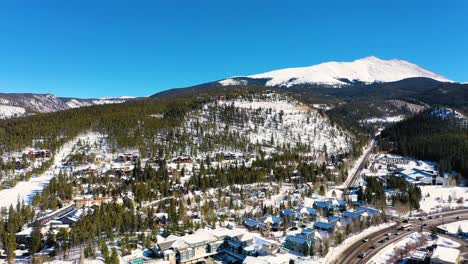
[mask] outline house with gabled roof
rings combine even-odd
[[[293,210],[289,209],[283,209],[282,211],[281,209],[280,216],[283,218],[289,218],[291,220],[296,221],[294,220],[299,220],[301,216],[300,213],[297,212]]]
[[[309,223],[315,221],[316,221],[318,213],[314,208],[301,206],[297,208],[297,210],[300,214],[300,219],[301,219],[303,223]]]
[[[339,211],[337,206],[329,203],[326,201],[316,201],[315,203],[314,201],[313,208],[315,209],[323,216],[331,216],[335,214],[335,213]]]
[[[361,214],[360,215],[365,217],[370,218],[377,216],[380,214],[380,211],[376,209],[367,207],[358,207],[355,211],[355,213]]]
[[[353,223],[353,222],[351,219],[337,216],[330,216],[332,217],[328,217],[328,223],[333,225],[338,229],[344,228],[349,225]]]
[[[346,211],[342,213],[342,216],[346,218],[351,219],[353,221],[357,221],[361,219],[361,215],[355,212],[347,211]]]
[[[266,214],[258,220],[259,225],[259,229],[270,229],[273,231],[279,231],[283,223],[282,219],[278,217],[268,214]]]
[[[336,227],[332,224],[318,221],[314,223],[314,229],[325,231],[330,232],[328,233],[333,233],[336,229]]]
[[[283,245],[286,249],[293,251],[305,256],[309,256],[311,252],[313,249],[314,244],[314,240],[302,235],[297,235],[293,236],[287,236]]]
[[[243,221],[243,225],[250,231],[258,230],[259,226],[259,224],[257,220],[253,219],[247,219]]]

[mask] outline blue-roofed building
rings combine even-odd
[[[354,212],[346,211],[342,213],[343,217],[348,218],[354,221],[356,220],[360,220],[361,216],[360,214]]]
[[[243,223],[246,228],[250,231],[253,231],[258,229],[259,227],[259,223],[254,219],[245,219]]]
[[[276,216],[273,216],[269,214],[267,214],[262,217],[263,218],[258,219],[259,227],[259,228],[264,229],[271,229],[272,231],[276,231],[280,230],[283,223],[282,219]]]
[[[333,205],[338,207],[340,211],[346,211],[347,209],[347,205],[345,201],[344,200],[340,200],[335,198],[329,198],[328,202]]]
[[[360,207],[356,209],[355,212],[356,213],[360,214],[360,215],[365,217],[370,218],[374,217],[380,214],[380,213],[377,209],[366,207]]]
[[[314,223],[314,229],[316,229],[326,231],[330,233],[333,233],[335,231],[336,227],[330,223],[320,222],[319,221]]]
[[[286,249],[293,251],[305,256],[309,256],[313,250],[314,242],[314,240],[313,240],[301,235],[297,235],[293,236],[287,236],[283,245]]]
[[[347,209],[347,205],[345,201],[334,198],[329,198],[328,200],[322,201],[318,201],[314,202],[313,207],[315,209],[319,211],[322,215],[327,217],[335,215],[337,212],[342,211],[346,211]]]
[[[309,236],[309,235],[314,233],[315,232],[317,231],[312,228],[304,228],[303,230],[302,228],[301,235],[305,236]]]
[[[348,193],[348,197],[349,201],[354,202],[358,202],[358,191],[357,189],[353,189]]]
[[[318,230],[311,228],[303,228],[305,229],[302,229],[300,236],[301,235],[308,238],[309,239],[313,240],[315,244],[320,243],[328,238],[329,234],[325,231]]]
[[[435,171],[429,171],[423,170],[416,168],[411,168],[402,171],[398,174],[410,183],[418,185],[441,185],[445,184],[445,179]]]
[[[328,218],[328,222],[333,225],[337,227],[338,228],[345,227],[353,223],[351,219],[337,216],[333,216]]]
[[[284,218],[289,218],[291,220],[296,221],[294,220],[299,220],[301,215],[297,212],[293,210],[289,209],[284,209],[282,210],[281,211],[280,216]]]
[[[318,211],[313,208],[309,207],[298,207],[297,210],[300,214],[300,219],[301,219],[303,223],[309,223],[315,221],[316,221],[318,213],[316,212]]]
[[[334,215],[337,210],[338,212],[338,207],[325,201],[317,201],[313,203],[313,208],[317,210],[321,215],[326,216],[330,216]]]
[[[393,198],[400,195],[401,193],[400,191],[392,190],[385,190],[386,202],[387,205],[390,206],[393,204]]]

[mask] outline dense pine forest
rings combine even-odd
[[[259,88],[245,89],[238,89],[234,88],[227,91],[223,89],[216,89],[191,95],[160,99],[150,98],[119,104],[84,107],[51,113],[37,114],[25,117],[0,120],[0,152],[15,151],[32,145],[38,147],[48,149],[53,152],[65,142],[88,130],[93,130],[107,135],[116,148],[131,147],[136,147],[145,155],[148,150],[148,145],[157,133],[180,125],[186,113],[202,105],[213,97],[220,96],[228,97],[260,90]]]
[[[422,113],[402,122],[396,124],[383,131],[381,135],[382,139],[380,143],[380,147],[385,150],[407,156],[412,156],[420,159],[431,160],[439,162],[439,172],[448,172],[454,170],[461,173],[466,180],[468,176],[468,130],[459,120],[449,119],[443,119],[432,114],[430,109]]]

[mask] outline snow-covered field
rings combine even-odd
[[[465,233],[468,232],[468,220],[464,220],[462,221],[454,222],[447,224],[445,224],[438,227],[445,230],[450,234],[455,235],[456,235],[461,231]]]
[[[19,201],[23,201],[27,203],[31,202],[35,195],[43,190],[47,186],[49,182],[53,177],[59,173],[62,164],[62,160],[72,151],[73,147],[77,142],[79,140],[84,140],[93,142],[97,139],[97,134],[93,133],[86,133],[64,144],[60,150],[54,155],[54,160],[53,164],[47,171],[42,174],[32,178],[28,181],[18,182],[13,188],[1,190],[0,193],[0,207],[9,207],[10,205],[14,205]]]
[[[420,201],[421,210],[427,213],[441,212],[444,209],[451,209],[462,208],[467,206],[468,198],[468,188],[464,187],[460,187],[450,186],[447,187],[443,186],[421,186],[422,198],[421,203]]]

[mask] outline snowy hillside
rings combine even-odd
[[[330,122],[326,116],[321,115],[318,111],[287,97],[276,94],[257,96],[232,100],[220,100],[207,104],[201,109],[189,114],[184,132],[189,133],[197,144],[199,150],[207,149],[203,146],[208,145],[219,151],[225,150],[242,152],[250,148],[259,148],[268,153],[280,152],[286,149],[293,149],[311,156],[318,157],[326,153],[330,155],[350,151],[352,137],[348,133]],[[228,149],[221,145],[215,146],[212,142],[222,142],[222,140],[213,141],[213,137],[225,138],[231,145]],[[189,153],[193,151],[184,149],[180,151]],[[212,141],[207,144],[207,140]]]
[[[135,97],[119,97],[115,98],[109,98],[89,99],[78,99],[72,98],[74,99],[68,99],[65,104],[70,108],[76,108],[94,105],[114,104],[115,103],[123,103],[129,100],[129,99],[133,99]]]
[[[247,78],[260,79],[267,79],[266,86],[284,86],[288,87],[301,84],[318,84],[336,87],[344,86],[355,81],[367,83],[382,82],[392,82],[408,78],[419,77],[429,78],[443,82],[452,82],[451,80],[404,60],[383,60],[372,56],[350,62],[328,62],[308,67],[290,68],[273,71],[254,75],[246,76]],[[222,85],[231,85],[237,82],[235,79],[230,78],[218,82]]]

